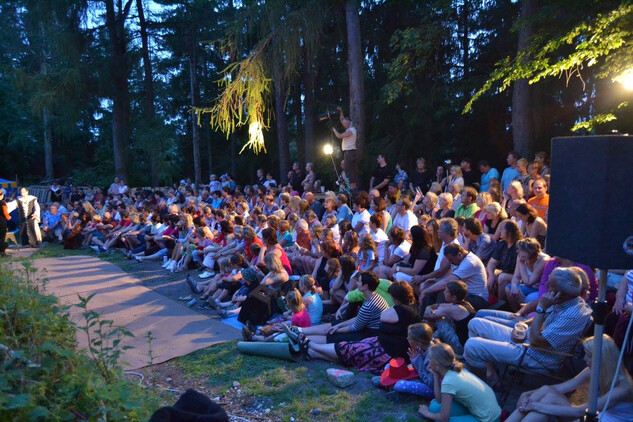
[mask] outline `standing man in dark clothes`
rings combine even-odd
[[[411,192],[415,192],[415,188],[419,188],[424,195],[429,190],[433,180],[432,176],[426,167],[426,161],[423,157],[419,157],[416,162],[417,166],[415,171],[411,175],[410,179],[409,188]]]
[[[388,167],[385,157],[381,154],[377,156],[378,167],[373,173],[370,182],[369,190],[376,189],[378,190],[383,197],[387,190],[391,177],[391,173]]]
[[[480,175],[476,173],[476,171],[472,169],[472,164],[473,162],[471,158],[466,157],[461,160],[460,166],[462,170],[462,174],[464,181],[464,185],[473,187],[478,188],[479,184]]]
[[[303,191],[301,183],[304,179],[304,175],[301,169],[299,162],[294,162],[292,170],[289,174],[289,181],[288,185],[294,190],[301,194]]]

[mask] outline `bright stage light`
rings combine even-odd
[[[323,150],[324,154],[328,155],[332,155],[333,153],[333,149],[332,145],[328,144],[326,144],[325,146],[324,144]]]
[[[633,68],[630,68],[614,79],[616,80],[616,81],[621,83],[624,88],[625,89],[629,91],[633,91]]]

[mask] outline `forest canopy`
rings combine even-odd
[[[548,150],[552,136],[633,131],[629,93],[619,83],[633,65],[633,7],[629,1],[555,0],[549,2],[498,0],[365,1],[355,0],[298,1],[206,0],[7,0],[0,4],[0,102],[1,177],[37,182],[68,177],[76,183],[107,184],[116,173],[136,186],[159,186],[187,176],[205,183],[210,173],[230,172],[241,183],[252,182],[256,168],[264,168],[283,181],[292,161],[313,162],[326,182],[333,180],[331,161],[321,153],[324,143],[335,143],[329,128],[338,121],[317,117],[341,106],[358,124],[364,174],[368,174],[377,153],[384,153],[388,161],[412,168],[419,155],[434,163],[466,156],[501,164],[507,152],[515,148],[529,158],[537,150]],[[249,146],[249,129],[257,140]]]

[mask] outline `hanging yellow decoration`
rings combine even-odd
[[[211,108],[197,107],[193,108],[198,117],[198,124],[202,114],[209,114],[212,128],[223,132],[227,137],[239,127],[248,124],[249,128],[249,140],[240,151],[240,155],[244,149],[249,148],[256,154],[266,151],[264,140],[263,130],[269,128],[270,118],[270,103],[271,79],[266,76],[262,59],[262,54],[268,44],[269,39],[256,49],[247,57],[241,61],[233,63],[226,67],[222,73],[222,77],[217,82],[223,92]]]

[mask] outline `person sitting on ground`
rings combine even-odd
[[[378,253],[376,249],[376,246],[370,233],[365,233],[360,236],[359,245],[360,247],[358,259],[359,271],[372,271],[376,266],[378,262]]]
[[[484,233],[480,220],[474,217],[465,218],[463,235],[466,242],[464,248],[473,253],[479,257],[486,266],[494,252],[496,244],[491,235]]]
[[[433,336],[433,329],[427,324],[423,322],[413,324],[408,327],[407,339],[409,346],[407,353],[411,363],[418,375],[417,379],[391,381],[395,381],[392,386],[393,391],[397,393],[402,393],[411,394],[429,399],[433,397],[433,375],[428,368],[429,361],[428,356],[428,350],[434,341]],[[388,387],[392,384],[386,379],[381,376],[372,378],[372,384],[384,387]]]
[[[344,303],[347,293],[354,289],[354,283],[351,279],[356,270],[356,262],[353,256],[343,255],[337,261],[333,258],[329,260],[326,265],[326,271],[330,280],[329,301],[328,303],[333,305],[336,310],[336,306]]]
[[[537,240],[532,238],[525,238],[517,241],[517,258],[515,271],[510,285],[506,285],[506,296],[510,309],[514,312],[518,311],[521,306],[525,301],[526,297],[532,293],[538,292],[538,287],[545,267],[550,258],[547,254],[543,253]]]
[[[548,292],[539,299],[535,314],[526,337],[532,347],[525,351],[523,345],[511,342],[512,328],[486,319],[476,317],[469,322],[469,339],[465,344],[464,357],[469,366],[479,369],[486,369],[486,377],[491,384],[497,383],[497,375],[495,364],[517,364],[521,361],[523,365],[533,369],[556,368],[560,366],[565,354],[569,354],[591,321],[591,309],[580,296],[583,282],[577,271],[569,268],[557,268],[551,273],[548,283]],[[547,353],[551,350],[558,353]]]
[[[309,336],[309,340],[314,343],[337,343],[340,341],[359,341],[365,338],[379,335],[378,330],[380,326],[380,315],[385,309],[389,308],[389,304],[376,291],[379,285],[380,281],[376,275],[372,272],[362,272],[357,275],[356,282],[359,290],[363,295],[365,299],[356,316],[344,321],[337,321],[334,323],[327,323],[299,330],[305,335]]]
[[[466,299],[468,292],[468,286],[460,280],[447,282],[444,292],[444,297],[445,303],[431,305],[426,308],[423,316],[424,320],[432,321],[435,327],[434,337],[451,346],[457,355],[462,355],[465,342],[468,340],[468,323],[475,315],[475,309]]]
[[[462,363],[455,359],[455,353],[448,344],[438,343],[431,346],[429,352],[429,369],[433,373],[435,397],[428,406],[422,404],[419,408],[419,413],[426,418],[435,421],[446,421],[457,420],[487,422],[495,422],[499,420],[502,411],[498,404],[493,390],[480,379],[464,368]]]
[[[590,384],[592,368],[592,356],[596,350],[596,341],[593,336],[583,340],[584,358],[587,367],[572,379],[556,385],[542,387],[522,393],[517,403],[517,409],[507,418],[505,422],[546,422],[554,418],[567,420],[572,418],[581,420],[585,414],[589,404],[582,399],[583,403],[573,402],[573,398],[568,394]],[[630,421],[633,414],[633,379],[624,367],[617,368],[619,353],[618,347],[609,336],[603,335],[601,351],[601,361],[598,388],[597,412],[599,410],[599,421],[623,422]],[[608,401],[609,407],[606,407]]]
[[[500,239],[491,258],[488,263],[487,268],[488,286],[491,293],[497,295],[498,300],[506,300],[505,293],[505,286],[510,283],[515,272],[517,252],[517,242],[523,238],[517,223],[512,220],[507,220],[501,224]]]
[[[306,328],[311,326],[310,318],[305,305],[302,302],[302,298],[301,293],[296,289],[292,289],[284,298],[285,304],[289,311],[291,320],[291,325],[294,327]],[[281,332],[281,326],[276,324],[273,328],[274,333],[270,335],[257,334],[258,330],[253,332],[247,323],[242,329],[242,334],[245,341],[266,342],[278,341],[277,342],[287,341],[288,337],[286,333]]]
[[[317,288],[316,282],[312,276],[306,275],[302,275],[299,281],[299,290],[302,295],[302,301],[305,306],[310,318],[311,325],[320,325],[323,312],[323,302]],[[337,262],[339,261],[334,258],[328,260],[328,264],[333,260]]]
[[[362,371],[374,372],[383,369],[392,358],[400,357],[408,361],[409,357],[407,352],[409,345],[407,338],[408,327],[412,324],[420,322],[413,290],[407,282],[395,282],[389,288],[389,292],[394,302],[394,306],[383,309],[379,316],[380,323],[377,336],[368,337],[358,341],[344,341],[321,344],[308,341],[304,344],[308,347],[306,357],[339,361],[345,366],[355,368]],[[363,318],[362,307],[357,318]],[[365,271],[361,277],[365,274],[371,274]]]
[[[58,206],[54,202],[44,214],[42,220],[42,226],[41,228],[43,240],[47,241],[52,242],[56,240],[61,242],[63,239],[62,235],[61,220],[61,215],[58,211]]]

